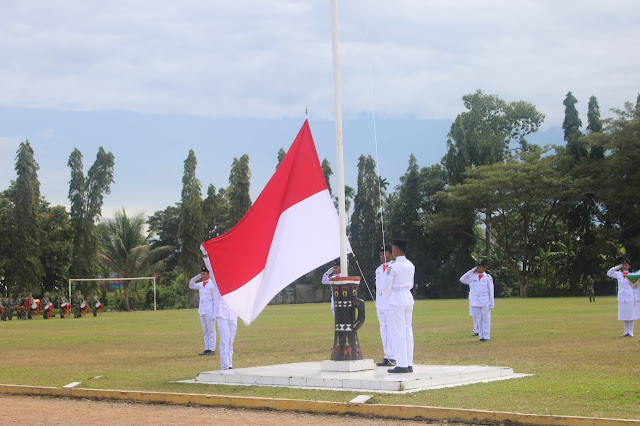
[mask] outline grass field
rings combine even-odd
[[[511,367],[517,373],[531,373],[532,377],[401,395],[376,394],[375,403],[421,405],[530,413],[639,419],[640,413],[640,323],[635,338],[618,338],[623,330],[618,318],[615,297],[599,297],[596,303],[589,303],[587,298],[497,299],[492,319],[492,341],[481,344],[472,334],[467,300],[420,300],[414,307],[415,364],[490,365]],[[357,393],[280,388],[176,384],[169,381],[192,379],[200,372],[219,368],[219,357],[200,357],[195,355],[203,349],[201,326],[196,309],[152,312],[106,313],[99,317],[20,321],[0,322],[0,383],[59,387],[78,380],[87,388],[183,392],[336,401],[350,401]],[[269,306],[249,328],[239,324],[234,347],[234,368],[328,359],[333,341],[332,319],[328,304]],[[367,321],[358,333],[365,358],[380,359],[382,355],[378,324],[373,303],[367,303]]]

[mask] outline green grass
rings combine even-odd
[[[509,366],[517,373],[535,374],[526,378],[399,395],[377,394],[376,403],[420,405],[529,413],[640,419],[640,323],[637,338],[617,338],[624,331],[618,317],[615,297],[599,297],[596,303],[589,303],[587,298],[499,299],[493,312],[492,341],[480,344],[472,334],[467,300],[438,300],[418,301],[414,308],[415,364],[486,365]],[[197,357],[203,346],[202,332],[196,309],[154,312],[106,313],[100,317],[18,321],[0,323],[0,383],[59,387],[74,381],[82,381],[86,388],[182,392],[337,401],[349,401],[356,393],[281,388],[177,384],[170,381],[195,378],[196,373],[219,368],[219,357]],[[328,304],[269,306],[249,328],[240,323],[234,347],[234,368],[329,359],[333,339],[332,319]],[[374,305],[367,302],[367,320],[359,335],[365,357],[380,360],[382,353]]]

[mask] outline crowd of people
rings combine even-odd
[[[21,293],[14,299],[12,294],[5,294],[4,297],[0,297],[0,319],[3,321],[11,321],[15,315],[18,320],[29,320],[38,317],[41,313],[43,319],[50,319],[56,316],[55,312],[56,304],[59,311],[59,317],[64,318],[70,316],[72,312],[75,318],[80,318],[86,315],[89,308],[92,310],[93,316],[97,316],[104,306],[100,301],[97,291],[94,291],[90,301],[86,301],[80,290],[78,290],[71,296],[71,302],[69,302],[64,293],[61,292],[53,298],[49,292],[45,292],[41,299],[34,298],[32,292]]]

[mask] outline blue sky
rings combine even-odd
[[[268,2],[253,0],[240,2],[206,1],[28,1],[5,0],[0,18],[0,168],[0,190],[15,178],[15,153],[21,140],[29,139],[35,149],[43,195],[54,204],[68,205],[69,155],[76,146],[84,155],[85,170],[93,163],[99,145],[115,154],[115,183],[102,211],[107,218],[120,207],[149,214],[179,201],[184,160],[190,148],[195,150],[203,193],[209,184],[226,187],[232,158],[248,153],[252,172],[252,199],[256,198],[275,168],[277,149],[289,147],[305,118],[305,104],[320,157],[336,164],[329,0]],[[421,166],[438,163],[446,150],[446,135],[455,116],[463,110],[461,97],[478,89],[505,99],[531,101],[546,117],[544,128],[529,140],[539,143],[562,143],[563,98],[570,89],[578,99],[578,109],[585,126],[588,97],[597,95],[604,118],[611,115],[608,111],[636,98],[639,89],[640,57],[637,53],[639,1],[434,1],[400,0],[392,2],[354,0],[339,2],[340,39],[346,175],[347,184],[355,186],[357,156],[375,153],[372,112],[375,108],[381,172],[394,186],[406,168],[409,155],[414,152]]]

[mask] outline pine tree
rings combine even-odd
[[[374,283],[374,272],[379,262],[379,249],[382,242],[382,236],[379,224],[380,193],[378,183],[378,177],[375,170],[375,162],[371,156],[366,157],[363,155],[359,157],[358,166],[357,191],[354,201],[354,209],[350,222],[351,240],[353,251],[358,258],[360,266],[368,283]]]
[[[322,162],[321,166],[322,168],[323,174],[330,194],[333,198],[332,188],[331,187],[330,178],[333,173],[331,166],[328,160],[325,158]]]
[[[197,274],[203,265],[200,246],[203,241],[205,230],[202,208],[201,193],[201,186],[200,182],[196,177],[197,160],[194,151],[190,150],[187,158],[184,163],[184,172],[182,182],[183,184],[181,198],[181,219],[178,234],[178,238],[181,244],[181,250],[179,260],[179,264],[184,273],[189,277]]]
[[[602,123],[600,117],[600,111],[598,102],[596,96],[591,96],[589,100],[588,107],[588,115],[587,113],[588,120],[588,124],[587,129],[592,133],[596,133],[601,132],[603,128]]]
[[[249,157],[245,153],[240,159],[234,158],[230,172],[228,194],[230,206],[229,205],[228,228],[229,230],[238,223],[249,209],[252,203],[250,196],[250,181],[251,173],[249,167]]]
[[[11,231],[11,251],[7,267],[7,275],[5,279],[9,287],[16,288],[22,291],[32,291],[40,287],[44,272],[40,259],[42,232],[40,225],[40,186],[37,174],[39,167],[34,157],[34,152],[28,140],[21,143],[17,152],[15,167],[17,176],[13,192],[13,225]]]
[[[276,170],[280,165],[284,158],[286,154],[286,151],[282,148],[280,148],[277,155],[277,159],[278,161],[276,166]]]
[[[565,107],[565,116],[562,127],[564,131],[564,140],[568,142],[575,137],[580,136],[581,134],[579,129],[582,125],[578,112],[575,105],[578,101],[573,95],[571,91],[569,91],[566,96],[565,100],[562,102]]]
[[[203,214],[205,226],[205,241],[219,236],[225,233],[227,230],[226,226],[229,207],[226,191],[221,187],[216,194],[216,187],[212,184],[208,186],[207,196],[202,204]]]

